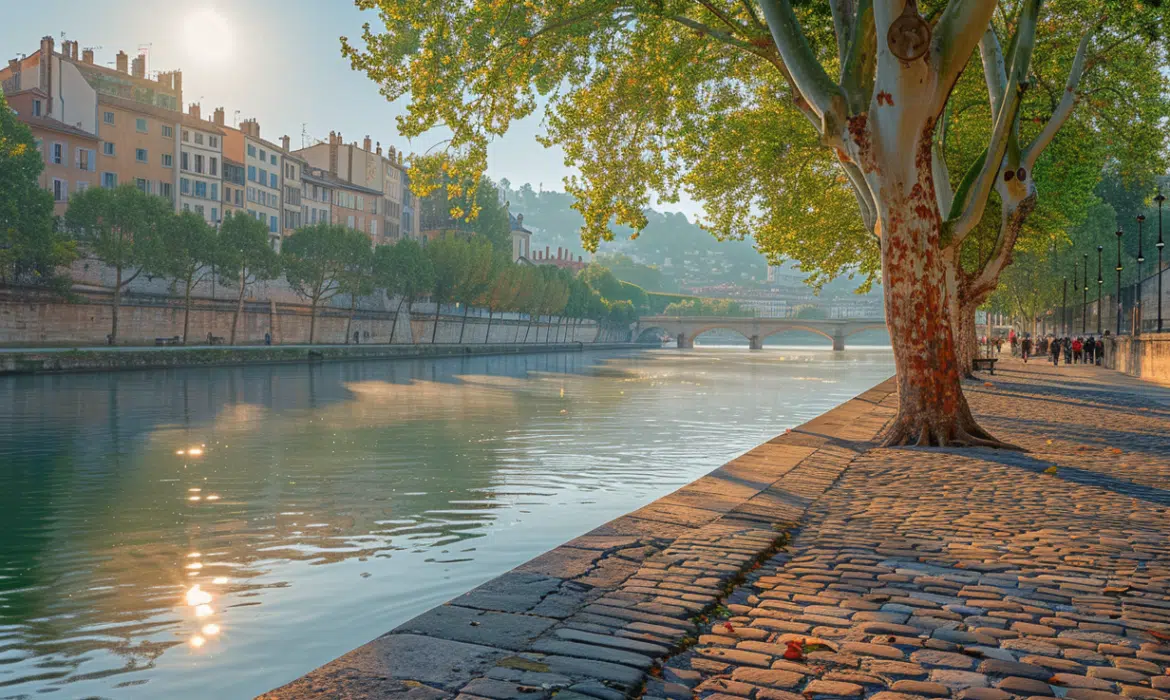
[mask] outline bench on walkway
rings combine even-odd
[[[999,360],[995,358],[975,358],[973,361],[973,366],[974,370],[979,371],[986,369],[993,375],[995,374],[995,365]]]
[[[155,337],[155,345],[158,346],[179,345],[182,341],[180,336],[174,336],[169,338],[159,337]]]
[[[209,333],[207,337],[207,341],[209,345],[221,345],[225,343],[225,338],[221,336],[216,336]]]

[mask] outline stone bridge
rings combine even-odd
[[[754,350],[762,349],[764,340],[773,334],[793,330],[807,331],[823,336],[832,342],[833,350],[844,351],[846,338],[862,331],[875,329],[886,330],[885,320],[881,318],[820,320],[780,318],[738,317],[703,317],[647,316],[639,319],[634,332],[635,339],[654,331],[669,335],[677,340],[679,349],[693,348],[695,338],[705,332],[716,329],[728,329],[739,333],[749,340],[749,347]]]

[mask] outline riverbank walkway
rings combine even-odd
[[[964,700],[1170,698],[1170,390],[1097,367],[1027,364],[1007,359],[994,377],[968,384],[968,397],[983,427],[1029,452],[935,449],[875,449],[874,439],[895,413],[891,381],[752,451],[682,490],[541,557],[264,697],[538,700],[620,700],[625,697],[718,700],[904,700],[951,697]]]

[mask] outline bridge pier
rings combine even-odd
[[[763,348],[762,338],[758,335],[752,335],[749,339],[749,350],[762,350]]]
[[[841,329],[839,328],[835,330],[833,337],[833,351],[841,352],[845,350],[845,336]]]
[[[681,333],[677,334],[677,345],[678,349],[694,349],[694,338]]]

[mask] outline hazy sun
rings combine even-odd
[[[209,8],[203,8],[193,12],[184,19],[181,28],[184,46],[189,56],[202,63],[222,63],[230,60],[233,49],[233,33],[231,24],[216,10]]]

